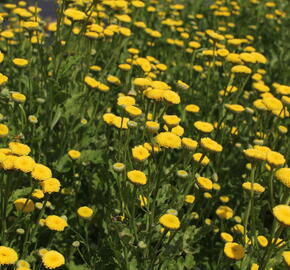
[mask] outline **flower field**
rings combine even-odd
[[[40,0],[28,1],[0,1],[0,270],[35,270],[48,269],[71,270],[267,270],[286,270],[290,268],[290,105],[290,2],[283,0],[219,0],[213,1],[191,0],[54,0],[55,18],[48,18]]]

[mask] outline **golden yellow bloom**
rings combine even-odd
[[[257,236],[257,238],[258,242],[261,247],[265,247],[268,246],[268,241],[266,237],[261,235]]]
[[[154,133],[158,131],[160,128],[160,124],[158,122],[152,121],[146,121],[145,126],[146,124],[146,129],[150,132]]]
[[[143,162],[143,161],[147,160],[147,159],[150,155],[149,151],[144,147],[141,145],[137,146],[135,146],[132,150],[132,155],[135,160]]]
[[[65,16],[66,16],[71,19],[75,21],[79,21],[83,20],[87,17],[85,13],[76,9],[72,8],[69,8],[64,11]]]
[[[288,266],[290,267],[290,251],[284,251],[282,254],[283,257],[285,262],[287,265]]]
[[[202,146],[205,150],[213,152],[221,152],[223,149],[223,147],[215,141],[207,137],[203,138],[201,138],[200,142],[201,148]]]
[[[34,179],[42,181],[52,177],[52,173],[50,169],[44,165],[37,163],[33,169],[31,173],[31,174]]]
[[[73,149],[71,150],[69,150],[68,153],[69,157],[74,160],[79,159],[81,155],[82,154],[78,151]]]
[[[197,182],[200,188],[201,187],[203,189],[208,190],[212,190],[213,185],[212,181],[208,178],[204,177],[197,177]]]
[[[199,106],[198,106],[194,104],[190,104],[186,106],[185,109],[187,112],[198,113],[200,110]]]
[[[287,187],[290,188],[290,168],[281,168],[276,171],[275,176],[279,181]]]
[[[139,195],[140,205],[142,207],[146,206],[148,203],[148,201],[146,197],[141,195]]]
[[[0,246],[0,265],[6,265],[15,264],[18,259],[18,255],[14,249],[4,246]]]
[[[224,252],[227,257],[231,259],[239,260],[243,258],[245,255],[244,247],[239,244],[234,242],[232,243],[226,243],[224,247]]]
[[[24,213],[28,213],[34,211],[35,208],[34,203],[33,201],[27,198],[20,198],[16,200],[15,199],[14,204],[15,206],[18,211],[23,211]]]
[[[290,206],[288,205],[278,205],[273,208],[273,214],[278,221],[284,225],[289,227],[290,225]]]
[[[93,214],[93,209],[89,207],[85,206],[81,207],[77,209],[77,214],[81,217],[85,219],[86,219],[90,218]]]
[[[198,142],[190,138],[188,138],[184,137],[183,139],[182,137],[182,146],[189,150],[193,151],[194,150],[197,148]]]
[[[220,235],[221,237],[224,242],[233,242],[233,239],[232,235],[228,233],[222,232]]]
[[[219,206],[216,210],[216,214],[222,219],[227,219],[225,220],[232,218],[233,216],[233,211],[230,207],[223,205],[224,206]]]
[[[285,163],[286,161],[283,155],[278,152],[272,151],[268,152],[267,151],[267,155],[266,159],[269,165],[273,168],[277,168],[282,167]]]
[[[67,222],[64,218],[54,215],[49,215],[45,220],[45,225],[51,230],[58,231],[62,231],[68,226]]]
[[[237,65],[233,67],[232,66],[231,72],[234,73],[250,74],[252,71],[249,67],[242,65]]]
[[[3,137],[7,136],[9,132],[9,128],[4,124],[0,124],[0,138]]]
[[[14,58],[12,61],[14,65],[18,66],[19,67],[26,67],[28,65],[28,61],[27,59],[19,58]]]
[[[171,132],[160,132],[155,138],[157,143],[161,146],[167,148],[180,148],[181,146],[181,141],[180,137]]]
[[[185,198],[185,202],[190,203],[188,204],[193,204],[195,200],[195,196],[191,195],[186,195]]]
[[[142,172],[138,170],[135,170],[127,172],[127,176],[131,183],[132,182],[134,184],[141,185],[145,185],[147,183],[147,179],[146,175]]]
[[[35,189],[32,194],[31,196],[38,199],[42,199],[44,196],[44,195],[43,191],[39,189]]]
[[[249,191],[254,190],[254,192],[259,193],[259,194],[264,192],[265,190],[265,188],[261,185],[257,183],[253,183],[253,184],[250,182],[246,182],[242,184],[243,189],[247,190]]]
[[[242,105],[236,104],[226,104],[225,107],[231,111],[235,113],[240,113],[244,111],[245,109]]]
[[[13,92],[11,96],[13,100],[20,103],[24,103],[26,100],[26,96],[18,92]]]
[[[163,119],[168,127],[171,128],[176,126],[179,125],[179,124],[181,120],[178,116],[174,115],[165,115],[164,114]]]
[[[207,122],[200,121],[196,121],[195,123],[194,121],[194,127],[200,131],[204,133],[208,133],[212,132],[214,128],[212,124]]]
[[[125,107],[131,105],[135,105],[136,102],[134,97],[128,96],[120,96],[122,97],[118,97],[117,102],[118,105]]]
[[[159,221],[161,225],[168,229],[176,230],[180,228],[180,222],[178,217],[174,215],[170,214],[165,214],[160,217]]]
[[[194,155],[193,153],[193,157],[192,155],[194,161],[199,163],[204,166],[208,164],[210,161],[210,159],[205,155],[201,153],[195,153]]]
[[[141,115],[142,114],[142,110],[137,107],[132,105],[129,105],[125,107],[125,111],[132,117],[136,117]]]
[[[14,168],[20,170],[25,173],[31,172],[34,168],[36,163],[35,163],[34,159],[28,156],[19,156],[21,157],[17,157],[14,161]]]
[[[47,179],[46,179],[42,181],[41,182],[41,186],[44,193],[50,193],[48,194],[55,192],[59,192],[61,185],[58,179],[54,178],[49,178]]]
[[[123,117],[115,116],[113,119],[113,125],[118,128],[121,129],[128,129],[128,125],[127,125],[130,119],[125,117]]]
[[[24,144],[17,142],[10,142],[9,145],[9,147],[12,153],[16,155],[22,156],[23,155],[27,155],[29,154],[31,150],[30,147]]]
[[[65,264],[65,260],[64,256],[60,253],[54,250],[50,250],[46,252],[45,253],[42,257],[42,262],[45,268],[52,269],[58,268],[59,267]]]
[[[175,92],[171,90],[168,90],[164,91],[163,95],[164,101],[165,99],[168,103],[173,104],[179,104],[181,101],[180,96]]]

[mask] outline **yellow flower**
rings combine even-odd
[[[0,246],[0,265],[4,265],[15,264],[18,259],[18,255],[14,249],[4,246]]]
[[[170,214],[165,214],[160,217],[159,221],[161,225],[168,229],[176,230],[180,228],[180,221],[178,217],[174,215]]]
[[[18,211],[23,211],[25,213],[33,212],[35,208],[34,203],[33,201],[27,198],[20,198],[16,200],[15,199],[14,204],[15,206]]]
[[[242,259],[245,255],[244,247],[239,244],[234,242],[232,243],[226,243],[224,247],[224,252],[227,257],[233,259],[238,260]]]
[[[259,194],[264,192],[265,190],[265,188],[261,185],[257,183],[253,183],[253,184],[250,182],[246,182],[242,184],[243,189],[247,190],[249,191],[254,190],[254,192],[259,193]]]
[[[125,107],[125,111],[132,117],[136,117],[141,115],[142,114],[142,110],[137,107],[132,105],[129,105]]]
[[[180,148],[181,146],[181,141],[180,137],[175,134],[171,132],[160,132],[155,138],[157,143],[161,146],[167,148]]]
[[[245,111],[245,109],[242,105],[236,104],[226,104],[225,107],[231,111],[235,113],[240,113],[244,111]]]
[[[168,103],[173,104],[179,104],[181,102],[180,97],[177,93],[171,90],[168,90],[164,91],[163,95],[164,101],[165,99]]]
[[[52,177],[52,173],[50,169],[44,165],[40,164],[37,163],[33,169],[31,173],[31,174],[34,179],[42,181]]]
[[[3,137],[7,136],[9,132],[9,128],[4,124],[0,124],[0,138]]]
[[[139,195],[140,205],[142,207],[146,206],[148,203],[148,201],[146,197],[141,195]]]
[[[32,194],[31,196],[38,199],[42,199],[44,196],[44,195],[43,191],[39,189],[35,189]]]
[[[147,160],[147,159],[150,155],[149,151],[144,147],[141,145],[137,146],[136,146],[132,149],[132,153],[133,157],[135,160],[143,162],[143,161]]]
[[[250,161],[252,162],[257,161],[262,161],[266,160],[266,152],[259,150],[261,149],[249,148],[251,149],[247,149],[243,151],[245,155],[249,160]]]
[[[118,105],[121,106],[125,107],[131,105],[135,105],[136,102],[134,97],[128,96],[120,96],[122,97],[118,97],[117,102]]]
[[[118,163],[114,163],[113,166],[112,165],[114,171],[118,172],[122,172],[125,168],[125,164],[124,163],[116,162]]]
[[[141,185],[145,185],[147,183],[147,179],[146,175],[142,172],[138,170],[132,170],[134,171],[129,171],[127,174],[128,179],[134,184]]]
[[[200,107],[194,104],[190,104],[186,106],[185,109],[187,112],[198,113],[200,111]]]
[[[195,196],[191,195],[186,195],[185,198],[185,202],[190,203],[188,204],[193,204],[195,200]]]
[[[163,119],[165,122],[167,126],[171,128],[176,126],[180,123],[181,119],[178,116],[174,115],[165,115],[164,114]]]
[[[74,160],[79,159],[81,155],[82,154],[78,151],[73,149],[71,150],[69,150],[68,153],[69,157]]]
[[[278,169],[275,174],[275,177],[282,183],[287,187],[290,188],[290,168],[280,168],[282,169]]]
[[[210,161],[210,159],[205,155],[201,153],[195,153],[194,155],[193,153],[193,157],[192,155],[194,161],[199,163],[204,166],[206,166]]]
[[[49,215],[45,220],[45,225],[51,230],[58,231],[62,231],[68,226],[67,222],[64,218],[54,215]]]
[[[153,133],[157,132],[160,128],[160,124],[158,122],[152,121],[146,121],[145,126],[146,124],[146,128],[149,132]]]
[[[36,163],[35,163],[34,159],[28,156],[19,156],[21,157],[17,157],[14,161],[14,168],[20,170],[25,173],[31,172],[34,168]]]
[[[93,88],[97,88],[100,84],[100,82],[96,80],[92,77],[88,76],[85,76],[84,82],[90,87]]]
[[[198,142],[190,138],[188,138],[184,137],[183,139],[182,137],[182,143],[183,147],[184,147],[189,150],[193,151],[194,150],[197,148]]]
[[[232,66],[231,72],[234,73],[240,73],[249,74],[253,71],[251,69],[246,66],[242,65],[237,65],[233,67]]]
[[[290,251],[284,251],[282,254],[283,257],[286,264],[290,267]]]
[[[257,238],[258,242],[261,247],[265,247],[268,246],[268,241],[266,237],[261,235],[257,236]]]
[[[213,186],[213,185],[212,181],[208,178],[204,177],[197,177],[197,182],[200,188],[201,187],[203,189],[208,190],[212,190]]]
[[[233,239],[232,235],[228,233],[222,232],[220,235],[223,241],[227,243],[228,242],[233,242]]]
[[[272,168],[276,168],[280,167],[284,165],[286,161],[283,155],[279,153],[274,151],[269,151],[271,152],[267,152],[267,156],[266,159],[268,163]]]
[[[51,251],[47,251],[42,257],[42,262],[45,267],[46,268],[50,269],[54,269],[61,266],[65,264],[65,260],[64,256],[60,253],[54,250],[49,250]]]
[[[19,67],[24,67],[28,65],[28,60],[21,58],[14,58],[12,61],[14,65],[18,66]]]
[[[233,211],[230,207],[226,206],[222,205],[224,206],[220,206],[216,209],[216,213],[221,219],[225,219],[227,220],[233,217]]]
[[[26,96],[18,92],[13,92],[11,96],[13,100],[20,103],[24,103],[26,100]]]
[[[29,146],[26,145],[18,142],[10,142],[9,145],[9,147],[12,153],[16,155],[27,155],[29,154],[31,150]]]
[[[200,121],[196,121],[195,123],[194,121],[194,127],[200,131],[204,133],[208,133],[212,132],[214,128],[212,124],[207,122]]]
[[[113,119],[113,125],[118,128],[127,129],[128,129],[128,125],[127,125],[129,121],[129,118],[116,116]]]
[[[77,209],[77,214],[82,218],[86,219],[90,218],[93,214],[93,212],[92,208],[85,206],[81,207]]]
[[[286,205],[278,205],[273,208],[273,214],[278,221],[284,225],[289,227],[290,225],[290,206]]]
[[[50,193],[48,194],[55,192],[59,192],[61,185],[58,179],[54,178],[49,178],[47,179],[46,179],[42,181],[41,182],[41,186],[44,193]]]
[[[80,21],[85,19],[87,17],[85,13],[76,9],[72,8],[69,8],[65,10],[64,13],[67,17],[71,19],[76,21]]]
[[[107,77],[107,81],[110,83],[117,85],[121,85],[121,82],[119,78],[115,76],[111,75],[108,75]]]
[[[221,152],[223,149],[223,147],[219,144],[213,140],[207,137],[206,138],[202,138],[200,141],[200,144],[205,150],[213,152]]]

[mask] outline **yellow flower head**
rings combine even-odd
[[[30,147],[24,144],[17,142],[10,142],[9,145],[9,147],[12,153],[16,155],[22,156],[23,155],[27,155],[29,154],[31,150]]]
[[[170,214],[165,214],[160,217],[159,221],[161,225],[168,229],[176,230],[180,228],[180,221],[178,217],[174,215]]]
[[[67,222],[64,218],[54,215],[49,215],[45,220],[45,225],[51,230],[58,231],[62,231],[68,226]]]
[[[132,150],[132,155],[135,160],[143,162],[143,161],[147,160],[147,159],[150,155],[149,151],[144,147],[141,145],[137,146],[135,146]]]
[[[14,249],[4,246],[0,246],[0,265],[6,265],[15,264],[18,259],[18,255]]]
[[[276,171],[275,176],[279,181],[287,187],[290,188],[290,168],[281,168]]]
[[[33,201],[27,198],[20,198],[16,200],[15,199],[14,204],[15,206],[18,211],[23,211],[24,213],[28,213],[34,211],[35,208],[34,203]]]
[[[208,178],[204,177],[197,177],[197,183],[199,186],[200,187],[203,189],[208,190],[212,190],[213,186],[213,185],[212,181]]]
[[[81,207],[77,209],[77,214],[82,218],[86,219],[90,218],[93,214],[93,209],[89,207],[85,206]]]
[[[81,155],[81,153],[79,151],[75,150],[71,149],[73,150],[69,150],[68,153],[69,157],[74,160],[79,159]]]
[[[34,159],[29,156],[19,156],[21,157],[17,157],[14,161],[14,168],[19,170],[25,173],[31,172],[34,168],[36,163],[35,163]]]
[[[212,124],[207,122],[200,121],[196,121],[195,123],[194,121],[194,127],[198,130],[204,133],[208,133],[212,132],[214,128]]]
[[[278,205],[273,208],[273,214],[278,221],[282,224],[289,227],[290,225],[290,206],[288,205]]]
[[[224,247],[224,252],[227,257],[231,259],[238,260],[242,259],[245,255],[244,247],[239,244],[234,242],[232,243],[226,243]]]
[[[205,155],[201,153],[195,153],[194,155],[193,153],[193,157],[192,155],[194,161],[198,163],[199,163],[204,166],[208,165],[208,164],[210,161],[210,159]]]
[[[200,143],[201,147],[208,151],[213,152],[221,152],[223,149],[223,147],[215,141],[207,137],[206,138],[202,138],[200,141]]]
[[[171,132],[160,132],[155,138],[157,143],[161,146],[167,148],[180,148],[181,146],[181,141],[180,137],[175,134]]]
[[[34,179],[42,181],[52,177],[52,173],[50,169],[44,165],[40,164],[37,163],[33,169],[31,173],[31,174]]]
[[[147,183],[147,179],[146,175],[142,172],[138,170],[132,170],[134,171],[129,171],[127,174],[128,179],[134,184],[141,185],[145,185]]]
[[[216,213],[221,219],[225,219],[227,220],[233,217],[233,211],[230,207],[223,205],[224,206],[220,206],[216,209]]]
[[[42,262],[45,268],[50,269],[54,269],[59,267],[65,264],[65,260],[64,256],[60,253],[54,250],[49,250],[51,251],[47,251],[42,257]]]
[[[54,178],[49,178],[47,179],[46,179],[42,181],[41,182],[41,186],[44,193],[50,193],[48,194],[55,192],[59,192],[61,185],[58,179]]]

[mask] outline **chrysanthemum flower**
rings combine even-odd
[[[78,151],[73,149],[71,150],[69,150],[68,153],[69,157],[74,160],[79,159],[81,155],[82,154]]]
[[[19,156],[21,157],[17,157],[14,161],[14,168],[20,170],[25,173],[31,172],[34,168],[36,164],[34,160],[34,159],[29,156]]]
[[[44,165],[40,164],[37,163],[33,169],[31,173],[31,174],[34,179],[42,181],[52,177],[52,173],[50,169]]]
[[[207,137],[203,138],[201,138],[200,143],[201,147],[202,147],[206,150],[212,152],[221,152],[223,149],[223,147],[215,141]]]
[[[93,214],[93,209],[89,207],[85,206],[81,207],[77,209],[77,214],[82,218],[86,219],[90,218]]]
[[[156,136],[156,140],[159,145],[166,148],[180,148],[181,146],[181,141],[180,137],[171,132],[161,132]]]
[[[15,264],[18,259],[18,255],[14,249],[4,246],[0,246],[0,265],[6,265]]]
[[[27,155],[29,154],[31,150],[29,146],[25,144],[20,143],[15,141],[16,142],[11,142],[9,143],[9,147],[13,154],[21,156],[23,155]]]
[[[226,243],[224,247],[224,252],[226,256],[232,259],[238,260],[242,259],[245,255],[244,247],[239,244],[234,242],[232,243]]]
[[[30,199],[26,198],[19,198],[14,201],[15,208],[19,211],[23,211],[25,213],[33,212],[35,208],[34,202]]]
[[[45,225],[51,230],[58,231],[62,231],[68,226],[67,222],[64,218],[54,215],[49,215],[45,220]]]
[[[233,216],[233,211],[230,207],[223,205],[221,206],[219,206],[216,210],[216,214],[222,219],[227,219],[225,220],[232,218]]]
[[[161,216],[159,220],[160,224],[166,228],[169,229],[175,230],[180,228],[180,222],[178,217],[174,215],[170,214],[165,214]]]
[[[281,168],[276,171],[275,176],[279,181],[287,187],[290,188],[290,168]]]
[[[55,178],[49,178],[47,179],[46,179],[42,181],[41,182],[41,186],[44,193],[50,193],[48,194],[55,192],[59,192],[61,185],[59,180]]]
[[[135,160],[143,162],[143,161],[147,160],[150,155],[149,151],[144,147],[141,145],[137,146],[135,146],[132,150],[132,155]]]
[[[129,171],[127,174],[128,179],[134,184],[141,185],[145,185],[147,183],[147,179],[146,175],[142,172],[138,170],[132,170],[134,171]]]
[[[290,206],[288,205],[284,205],[280,204],[282,205],[278,205],[273,208],[273,214],[278,221],[282,224],[289,227],[290,225]]]
[[[42,256],[42,262],[45,267],[46,268],[50,269],[54,269],[61,266],[65,264],[65,260],[64,256],[60,253],[56,251],[52,250],[48,251]]]

